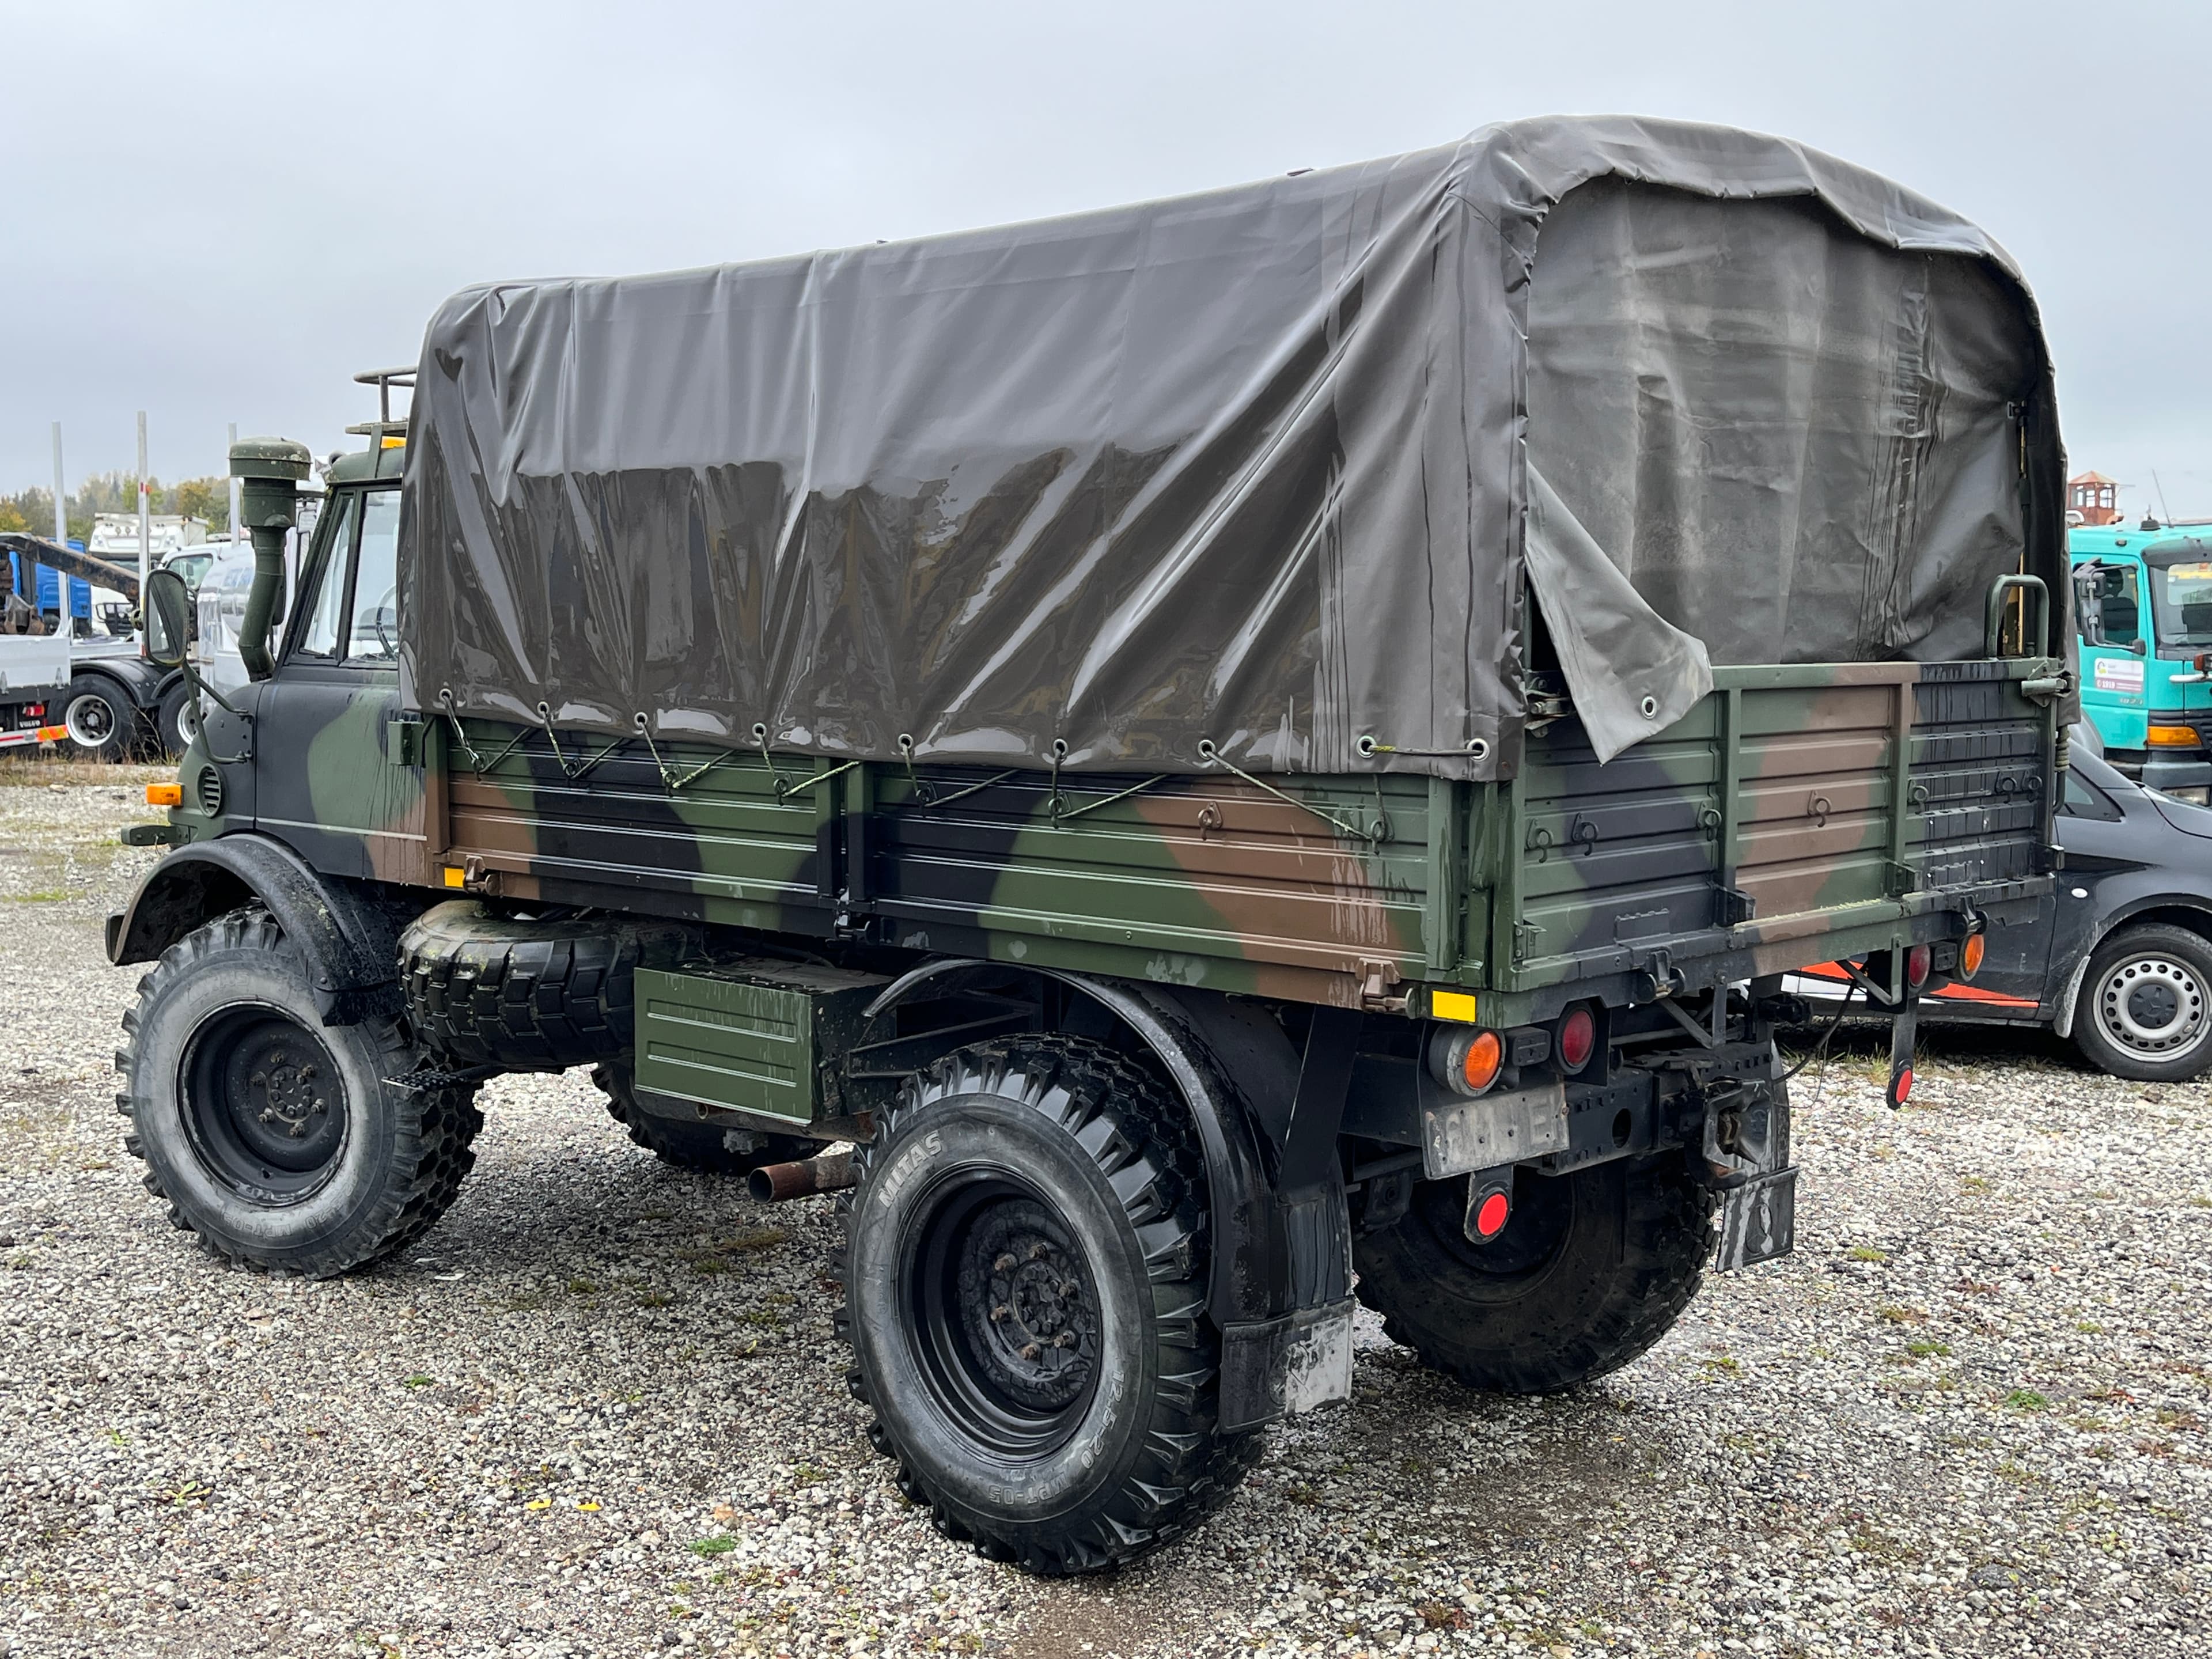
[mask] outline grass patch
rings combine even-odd
[[[1877,1248],[1866,1245],[1859,1245],[1852,1248],[1847,1254],[1849,1259],[1855,1261],[1874,1263],[1885,1263],[1890,1259],[1888,1253]]]
[[[1932,1357],[1949,1357],[1953,1351],[1948,1344],[1934,1340],[1917,1340],[1907,1344],[1906,1352],[1917,1359]]]
[[[1926,1323],[1929,1316],[1924,1311],[1899,1306],[1886,1306],[1878,1310],[1879,1317],[1887,1322],[1900,1325],[1916,1325]]]
[[[737,1539],[726,1535],[716,1535],[693,1540],[686,1547],[691,1553],[702,1558],[710,1558],[729,1553],[737,1547]]]
[[[570,1279],[566,1288],[570,1294],[577,1296],[591,1296],[598,1293],[599,1288],[590,1280],[580,1277]]]
[[[73,896],[67,890],[60,889],[48,889],[13,895],[0,895],[0,898],[13,903],[42,903],[64,902]]]
[[[403,1379],[403,1387],[411,1390],[428,1387],[434,1384],[434,1379],[425,1374],[415,1374]]]
[[[2008,1408],[2023,1412],[2039,1412],[2048,1408],[2051,1403],[2046,1396],[2035,1390],[2021,1389],[2013,1390],[2006,1395],[2003,1403]]]

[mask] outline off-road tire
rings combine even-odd
[[[1260,1436],[1218,1431],[1219,1338],[1206,1310],[1208,1187],[1194,1124],[1171,1088],[1152,1070],[1091,1041],[1047,1036],[1013,1037],[961,1050],[909,1080],[858,1157],[862,1182],[842,1200],[846,1231],[840,1334],[854,1346],[849,1387],[874,1413],[871,1443],[898,1464],[897,1484],[946,1536],[1042,1575],[1099,1571],[1169,1541],[1218,1510],[1260,1454]],[[1036,1366],[1016,1382],[1069,1392],[1059,1404],[1022,1406],[980,1381],[1002,1332],[1001,1364]],[[1065,1312],[1067,1345],[1039,1341],[1040,1307]],[[995,1448],[973,1424],[995,1409],[1014,1427]]]
[[[610,1116],[626,1129],[631,1141],[670,1165],[709,1173],[742,1176],[767,1164],[811,1158],[828,1143],[801,1137],[750,1131],[730,1132],[709,1123],[686,1123],[646,1113],[635,1102],[629,1067],[617,1061],[594,1066],[591,1079],[605,1095]]]
[[[2077,1049],[2091,1065],[2116,1077],[2138,1081],[2174,1082],[2192,1079],[2212,1065],[2212,944],[2196,933],[2168,924],[2149,923],[2123,927],[2098,946],[2084,972],[2070,1033]],[[2163,992],[2170,1005],[2150,1011],[2154,1015],[2169,1013],[2175,1023],[2172,1037],[2161,1041],[2163,1021],[2147,1025],[2125,1012],[2131,998],[2143,995],[2142,988],[2130,989],[2130,980],[2146,976],[2161,981],[2148,989]]]
[[[401,1020],[377,1018],[347,1026],[321,1026],[307,963],[264,909],[252,905],[216,918],[169,948],[140,983],[137,1004],[123,1015],[126,1041],[115,1060],[124,1084],[117,1104],[131,1122],[124,1147],[147,1165],[143,1184],[205,1249],[231,1261],[325,1278],[384,1259],[411,1244],[447,1210],[474,1160],[471,1144],[483,1121],[472,1103],[475,1084],[417,1086],[406,1081],[425,1061]],[[326,1170],[299,1178],[293,1192],[252,1194],[211,1144],[207,1119],[216,1109],[191,1079],[205,1077],[198,1057],[229,1023],[250,1018],[274,1026],[278,1015],[299,1030],[302,1052],[318,1053],[332,1066],[343,1118]]]
[[[85,758],[118,763],[134,758],[147,738],[139,713],[121,685],[103,673],[82,673],[71,678],[49,717],[50,723],[65,726],[70,735],[64,740],[67,750]]]
[[[428,1046],[455,1063],[514,1071],[553,1071],[618,1057],[630,1048],[635,1023],[634,974],[638,966],[672,964],[695,946],[697,934],[683,925],[593,915],[554,921],[497,915],[471,901],[435,905],[406,927],[399,944],[401,981],[410,1017]]]
[[[1463,1235],[1468,1178],[1418,1184],[1409,1212],[1395,1226],[1356,1239],[1357,1295],[1383,1315],[1385,1334],[1472,1389],[1513,1395],[1563,1390],[1617,1370],[1645,1352],[1669,1329],[1694,1297],[1712,1249],[1713,1194],[1690,1175],[1680,1152],[1615,1161],[1555,1177],[1518,1171],[1511,1218],[1497,1241],[1474,1245]]]

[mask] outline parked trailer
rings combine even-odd
[[[1265,1423],[1350,1396],[1355,1298],[1431,1364],[1480,1389],[1555,1390],[1628,1364],[1680,1317],[1708,1263],[1741,1267],[1791,1248],[1796,1172],[1774,1025],[1805,1014],[1781,975],[1835,959],[1894,1023],[1889,1097],[1907,1097],[1919,996],[1975,972],[1987,931],[2047,897],[2069,681],[2060,452],[2046,353],[2023,280],[1979,230],[1892,184],[1789,143],[1723,130],[1613,118],[1513,123],[1437,151],[1054,222],[665,276],[470,289],[433,319],[417,371],[385,372],[366,453],[339,460],[284,628],[270,631],[302,447],[256,439],[233,451],[259,568],[236,644],[250,682],[209,709],[166,819],[131,836],[172,848],[108,932],[113,961],[149,963],[121,1060],[131,1150],[181,1225],[225,1257],[320,1275],[388,1256],[435,1222],[468,1168],[483,1077],[590,1064],[614,1116],[659,1157],[798,1191],[847,1182],[841,1324],[876,1443],[947,1534],[1045,1573],[1102,1568],[1198,1523],[1252,1465]],[[182,657],[183,585],[155,578],[155,655]],[[839,1139],[859,1149],[842,1169],[801,1155]],[[404,430],[389,392],[418,380]]]

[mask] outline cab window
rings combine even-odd
[[[304,609],[294,651],[295,656],[336,661],[343,634],[348,568],[353,538],[358,524],[358,492],[347,494],[337,519],[307,575],[302,597]]]
[[[363,503],[352,604],[349,658],[367,664],[395,664],[398,652],[397,542],[401,491],[389,489],[368,493]]]
[[[301,658],[369,667],[394,665],[398,655],[397,539],[400,493],[397,489],[341,490],[331,510],[337,514],[328,539],[322,543],[303,585],[303,613],[293,653]]]
[[[2092,563],[2077,571],[2077,627],[2086,644],[2128,650],[2142,641],[2139,573],[2133,565],[2109,566]]]
[[[2069,769],[2064,775],[2064,793],[2062,811],[2068,816],[2116,823],[2124,817],[2123,810],[2101,789],[2084,778],[2078,770]]]

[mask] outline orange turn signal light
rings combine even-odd
[[[1460,1080],[1469,1093],[1480,1093],[1488,1089],[1498,1079],[1503,1062],[1503,1044],[1495,1030],[1482,1030],[1474,1034],[1458,1060]]]
[[[2147,744],[2151,746],[2183,747],[2195,747],[2199,745],[2198,733],[2193,726],[2158,724],[2150,724],[2147,729]]]
[[[180,783],[150,783],[145,787],[145,803],[150,806],[171,808],[181,807],[183,797]]]
[[[1960,979],[1971,980],[1978,972],[1985,954],[1985,938],[1981,933],[1968,935],[1960,950],[1958,973]]]

